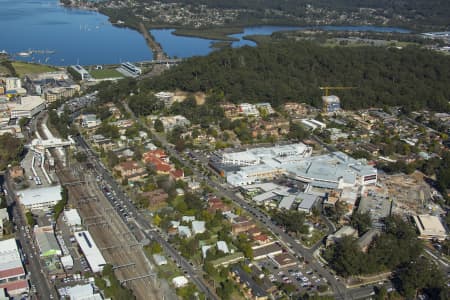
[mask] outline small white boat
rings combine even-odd
[[[17,55],[23,57],[27,57],[32,55],[32,52],[30,51],[23,51],[25,52],[21,52],[17,53]]]

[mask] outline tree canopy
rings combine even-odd
[[[19,160],[19,157],[23,150],[23,143],[12,135],[8,133],[0,136],[0,170],[4,170],[8,165]]]
[[[427,108],[440,111],[449,111],[448,102],[450,98],[450,57],[414,47],[408,47],[401,49],[374,47],[322,47],[314,43],[287,41],[283,40],[263,43],[257,47],[246,47],[235,49],[225,49],[211,54],[205,57],[198,57],[187,60],[177,67],[169,70],[157,77],[141,81],[138,85],[141,92],[148,90],[172,90],[179,89],[191,92],[202,91],[211,94],[222,95],[228,100],[234,102],[255,102],[266,101],[278,106],[288,101],[306,102],[320,107],[322,93],[319,86],[350,86],[355,88],[349,90],[331,91],[341,97],[343,108],[351,109],[374,106],[393,105],[402,105],[408,110]]]

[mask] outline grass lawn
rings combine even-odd
[[[181,271],[180,270],[173,261],[168,258],[167,257],[168,263],[168,264],[162,266],[158,266],[158,276],[167,279],[171,279],[177,276],[179,276],[183,275],[183,272]]]
[[[116,70],[114,69],[104,69],[102,70],[94,70],[90,71],[91,76],[96,79],[115,78],[119,77],[123,77],[123,75]]]
[[[302,242],[303,241],[305,246],[310,247],[311,247],[321,240],[325,235],[325,232],[318,230],[314,229],[314,230],[311,237],[310,238],[306,237],[302,238]]]
[[[8,69],[9,68],[3,67],[5,66],[0,65],[0,76],[2,75],[6,76],[10,76],[11,75]]]
[[[12,64],[17,74],[21,77],[28,74],[34,74],[39,73],[50,72],[58,70],[59,69],[49,66],[45,65],[37,64],[22,62],[14,61],[16,62],[12,62]]]

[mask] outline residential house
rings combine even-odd
[[[175,127],[186,127],[190,125],[190,121],[183,116],[179,115],[175,115],[177,116],[171,116],[161,117],[160,120],[163,125],[165,133],[166,132],[172,131]]]
[[[115,143],[109,138],[105,138],[104,136],[100,134],[97,134],[92,136],[92,141],[95,146],[102,149],[106,151],[113,150],[114,146],[115,148]]]
[[[186,226],[178,226],[178,233],[181,237],[190,238],[192,235],[190,228]]]
[[[80,123],[83,128],[94,128],[100,125],[101,124],[101,120],[97,118],[98,117],[94,114],[85,114],[80,116]]]
[[[256,227],[256,224],[248,218],[246,217],[238,217],[233,220],[232,227],[232,233],[235,235],[239,235],[237,234],[242,233],[247,231],[252,228]]]
[[[205,221],[192,221],[191,225],[192,229],[192,233],[195,235],[196,234],[200,234],[205,232],[206,230],[205,225]]]
[[[259,117],[260,114],[259,111],[254,104],[244,103],[242,103],[238,105],[238,109],[239,113],[245,116],[250,117]]]
[[[272,240],[268,235],[264,234],[259,234],[261,235],[252,236],[252,240],[253,240],[255,244],[259,246],[266,245],[272,242]]]
[[[297,117],[301,117],[306,116],[309,112],[309,108],[306,104],[302,103],[288,102],[283,105],[283,110],[289,114],[289,115]]]
[[[232,120],[240,118],[239,113],[240,113],[238,108],[235,104],[231,103],[225,103],[220,105],[224,112],[225,117]]]
[[[137,181],[143,178],[143,177],[147,176],[147,174],[144,168],[139,165],[136,161],[125,161],[114,167],[114,170],[119,173],[121,178],[126,179],[130,181]]]
[[[264,137],[271,136],[278,137],[289,133],[290,125],[289,121],[283,118],[273,118],[269,121],[259,120],[252,124],[251,132],[253,139],[259,136]]]
[[[212,213],[214,213],[217,211],[223,212],[230,211],[230,210],[229,206],[225,205],[222,201],[216,197],[210,197],[208,200],[208,211]]]

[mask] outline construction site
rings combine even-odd
[[[104,258],[107,263],[112,265],[116,276],[120,283],[132,290],[137,299],[163,299],[166,288],[162,288],[161,284],[153,270],[151,263],[145,255],[143,250],[142,237],[136,232],[131,232],[129,228],[119,216],[110,203],[103,194],[96,180],[96,174],[83,168],[76,162],[71,161],[57,149],[51,149],[52,154],[55,158],[55,169],[61,185],[68,189],[68,206],[77,209],[81,217],[83,225],[90,233]],[[45,131],[43,126],[38,126],[38,135],[43,139],[51,138]],[[168,285],[164,282],[164,287]]]
[[[439,212],[437,211],[442,209],[433,202],[433,192],[428,183],[426,183],[424,174],[417,171],[409,175],[402,174],[392,175],[387,175],[380,177],[380,184],[383,184],[386,188],[386,193],[393,202],[394,204],[392,213],[403,215],[408,214],[427,214],[431,213],[434,214]]]

